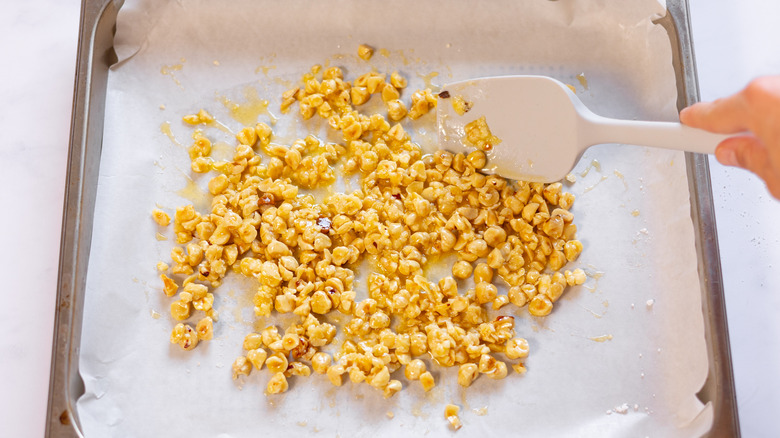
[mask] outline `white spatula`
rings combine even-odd
[[[619,120],[602,117],[590,112],[568,86],[552,78],[540,76],[504,76],[468,80],[447,85],[439,95],[437,111],[439,143],[441,148],[455,152],[470,152],[476,148],[465,140],[464,125],[484,116],[492,134],[501,140],[487,151],[488,163],[484,170],[512,179],[536,182],[554,182],[562,179],[571,172],[585,150],[592,145],[610,143],[649,146],[708,154],[712,154],[718,144],[730,136],[719,135],[674,123]],[[452,102],[460,98],[470,108],[462,116],[456,112]]]

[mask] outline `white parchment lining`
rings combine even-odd
[[[478,76],[528,73],[549,75],[576,86],[578,96],[598,114],[629,119],[676,120],[676,93],[668,35],[651,20],[666,11],[655,1],[587,1],[401,2],[127,1],[120,13],[116,43],[121,62],[110,71],[103,148],[85,306],[80,365],[87,392],[78,401],[78,412],[86,437],[210,436],[444,436],[698,436],[710,428],[713,413],[695,398],[708,372],[706,346],[684,158],[683,153],[606,144],[589,150],[576,168],[577,181],[566,188],[578,197],[573,210],[586,251],[575,264],[594,276],[584,286],[570,289],[546,320],[533,319],[521,310],[516,317],[516,332],[529,340],[528,374],[495,381],[482,377],[465,391],[456,384],[455,370],[434,368],[438,386],[428,394],[415,382],[389,400],[365,384],[333,387],[323,375],[292,379],[288,393],[266,397],[267,372],[254,373],[240,385],[231,380],[230,364],[241,352],[241,338],[252,329],[251,283],[233,277],[216,291],[220,314],[215,339],[188,353],[167,342],[172,324],[154,265],[168,259],[173,242],[171,229],[159,230],[149,213],[158,205],[167,211],[193,201],[202,212],[208,204],[195,186],[204,187],[209,177],[192,177],[187,153],[191,132],[180,117],[204,107],[235,133],[242,126],[222,103],[223,97],[242,105],[255,90],[277,116],[280,96],[314,63],[342,66],[351,79],[374,68],[387,73],[397,69],[410,79],[406,101],[415,89]],[[297,117],[287,115],[274,128],[283,140],[297,137],[323,124],[289,122]],[[445,403],[461,405],[462,430],[452,432],[442,414]],[[408,127],[431,150],[432,115]],[[380,49],[368,63],[355,56],[360,42]],[[226,133],[214,128],[205,132],[215,141],[228,140]],[[575,76],[584,72],[587,88]],[[155,240],[158,230],[170,240]],[[511,304],[499,313],[514,314]],[[231,153],[216,146],[216,155]],[[271,122],[268,113],[257,120]]]

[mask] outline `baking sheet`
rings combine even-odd
[[[234,132],[242,126],[221,102],[252,103],[254,90],[278,109],[279,96],[314,62],[341,65],[352,78],[374,67],[386,73],[399,68],[410,80],[410,89],[488,74],[545,73],[577,86],[579,97],[596,112],[606,116],[674,120],[676,95],[667,34],[650,20],[665,11],[654,1],[624,7],[618,2],[494,2],[476,9],[468,4],[351,2],[274,4],[194,2],[165,3],[127,2],[118,18],[117,51],[121,62],[110,72],[103,151],[85,307],[80,368],[87,389],[77,405],[85,436],[148,436],[165,430],[175,435],[254,436],[258,430],[350,436],[369,432],[381,435],[450,433],[443,415],[444,403],[459,404],[464,425],[457,435],[524,432],[530,436],[572,435],[587,436],[696,436],[708,430],[712,414],[694,396],[708,374],[696,260],[683,154],[635,147],[601,146],[589,150],[574,173],[579,180],[567,189],[578,196],[574,209],[585,251],[577,264],[598,277],[567,293],[550,317],[538,321],[519,311],[515,330],[532,344],[527,374],[495,382],[481,379],[465,391],[457,386],[453,370],[438,370],[438,387],[426,394],[415,384],[388,400],[366,385],[331,386],[323,376],[296,379],[287,394],[267,398],[263,393],[269,375],[261,371],[237,386],[230,378],[230,364],[240,352],[240,340],[252,327],[249,284],[227,282],[217,292],[221,311],[215,339],[186,354],[166,341],[172,326],[153,265],[166,258],[173,241],[157,241],[150,213],[158,204],[169,211],[187,202],[204,203],[196,186],[208,180],[198,177],[192,185],[186,149],[191,131],[180,122],[180,116],[206,107]],[[354,56],[360,42],[383,49],[367,64]],[[290,138],[316,126],[288,125],[284,118],[275,129]],[[420,140],[430,140],[421,123],[415,130]],[[587,89],[574,76],[584,71]]]

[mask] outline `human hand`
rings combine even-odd
[[[770,193],[776,198],[780,200],[780,76],[768,76],[753,80],[741,91],[731,96],[709,102],[698,103],[682,110],[680,114],[680,123],[716,133],[727,134],[747,133],[727,139],[718,145],[715,152],[716,159],[723,165],[740,167],[751,171],[764,180]]]

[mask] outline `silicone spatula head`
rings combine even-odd
[[[437,110],[439,145],[443,149],[455,152],[470,152],[478,148],[486,151],[488,162],[483,171],[500,175],[507,178],[535,182],[551,182],[563,179],[574,167],[586,149],[595,144],[612,143],[649,146],[701,153],[714,153],[715,147],[729,136],[714,134],[672,122],[655,122],[611,119],[596,115],[584,105],[568,86],[552,78],[539,76],[504,76],[468,80],[447,85],[439,95]]]
[[[543,182],[557,181],[565,177],[577,162],[584,149],[578,143],[579,115],[572,98],[577,99],[567,86],[551,78],[535,76],[513,76],[476,79],[450,84],[443,88],[437,107],[439,142],[441,148],[454,152],[468,152],[478,149],[485,150],[489,161],[484,170],[512,179]],[[479,131],[486,132],[480,121],[485,122],[492,138],[480,139]]]

